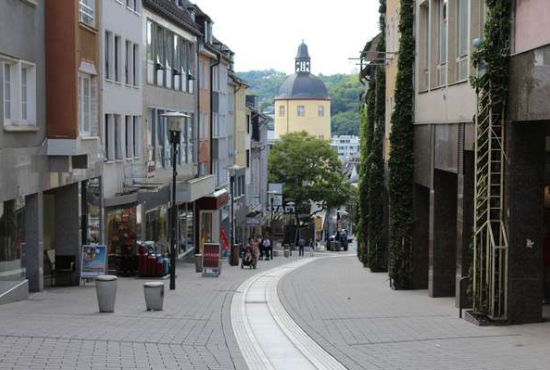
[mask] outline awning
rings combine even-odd
[[[229,192],[225,189],[221,189],[196,201],[196,205],[199,209],[204,210],[216,210],[220,209],[224,206],[229,202]]]

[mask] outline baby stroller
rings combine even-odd
[[[247,266],[251,268],[256,268],[256,263],[254,254],[251,246],[246,246],[244,250],[244,253],[241,262],[241,268],[244,268],[244,266]]]

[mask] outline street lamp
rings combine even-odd
[[[234,266],[238,265],[238,261],[235,265],[234,260],[234,246],[235,242],[234,238],[235,236],[234,229],[234,197],[235,199],[234,188],[235,176],[236,172],[244,167],[234,164],[226,168],[230,174],[230,192],[231,196],[230,213],[230,264]]]
[[[266,193],[270,196],[269,197],[271,216],[270,225],[271,233],[272,235],[271,236],[273,239],[273,231],[274,211],[274,204],[275,196],[279,194],[277,191],[273,190],[269,191]]]
[[[177,147],[180,143],[181,131],[182,133],[186,119],[191,117],[189,115],[179,112],[170,112],[160,115],[168,120],[168,127],[170,134],[171,152],[173,171],[172,188],[171,236],[170,265],[170,290],[175,290],[176,264],[177,242],[177,235],[176,231],[177,223],[176,187],[177,169]]]

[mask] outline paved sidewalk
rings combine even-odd
[[[426,291],[392,291],[389,287],[386,274],[373,274],[359,264],[355,256],[338,258],[320,259],[286,276],[279,285],[279,295],[285,308],[301,328],[339,361],[350,369],[427,370],[460,369],[483,370],[550,370],[550,322],[540,324],[504,327],[478,327],[458,318],[458,311],[454,306],[454,299],[446,298],[433,299],[428,297]]]
[[[164,311],[160,312],[146,312],[142,285],[149,280],[130,278],[119,278],[116,311],[112,314],[99,314],[94,284],[83,287],[59,288],[33,295],[30,300],[0,306],[0,369],[218,369],[247,369],[233,334],[230,319],[230,310],[233,293],[241,283],[256,273],[287,263],[292,259],[278,257],[271,261],[259,261],[258,271],[224,265],[220,278],[203,278],[194,271],[194,264],[178,263],[177,291],[168,291],[169,281],[165,280],[166,291]]]

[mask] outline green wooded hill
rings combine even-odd
[[[356,75],[339,74],[327,76],[321,74],[319,77],[326,85],[331,99],[332,123],[332,135],[359,135],[359,97],[363,88]],[[258,101],[261,111],[273,104],[273,100],[278,91],[279,87],[286,77],[285,73],[271,69],[269,70],[256,70],[245,72],[239,72],[238,76],[246,81],[250,87],[249,93],[258,96]]]

